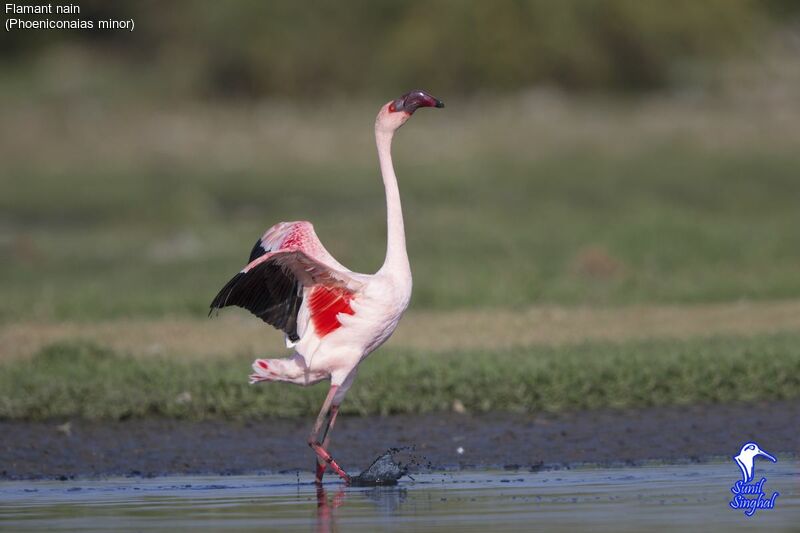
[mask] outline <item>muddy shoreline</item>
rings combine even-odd
[[[756,440],[772,453],[800,453],[800,401],[749,405],[719,405],[582,412],[553,415],[528,415],[504,413],[469,415],[449,413],[414,416],[342,417],[337,423],[330,450],[340,463],[355,473],[388,447],[413,446],[420,464],[438,468],[473,468],[490,467],[531,469],[584,463],[633,465],[651,461],[675,462],[702,461],[711,457],[730,456],[747,440]],[[248,422],[157,420],[136,420],[117,422],[58,421],[46,422],[0,421],[0,479],[65,479],[101,476],[148,476],[182,474],[215,474],[228,475],[298,470],[310,472],[315,458],[304,442],[312,421],[308,419],[279,419]]]

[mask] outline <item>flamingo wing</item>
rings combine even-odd
[[[295,221],[293,222],[281,222],[269,228],[255,244],[251,252],[249,260],[251,262],[266,253],[282,250],[300,250],[310,257],[337,270],[348,272],[350,271],[338,262],[325,248],[315,232],[313,225],[307,221]]]
[[[289,341],[295,342],[300,339],[298,319],[305,294],[309,291],[311,318],[319,330],[323,325],[327,330],[339,325],[336,316],[340,312],[352,312],[348,303],[362,284],[358,281],[325,250],[308,222],[279,223],[268,230],[256,244],[251,252],[249,264],[226,284],[211,303],[211,311],[228,306],[236,306],[246,309],[267,323],[285,332]]]

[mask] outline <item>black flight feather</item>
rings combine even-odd
[[[297,331],[297,317],[303,298],[303,287],[289,269],[283,267],[270,259],[245,272],[239,272],[221,289],[211,303],[209,316],[213,310],[229,306],[236,306],[246,309],[267,323],[285,332],[291,341],[300,340]],[[265,253],[259,241],[251,253],[251,261]]]

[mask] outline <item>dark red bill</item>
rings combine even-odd
[[[393,102],[393,111],[404,111],[410,114],[412,114],[418,109],[422,107],[430,107],[441,108],[445,107],[443,102],[424,91],[420,90],[413,90]]]

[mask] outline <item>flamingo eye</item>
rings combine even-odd
[[[755,446],[754,445],[750,445],[745,448],[748,450],[754,450],[755,448]]]

